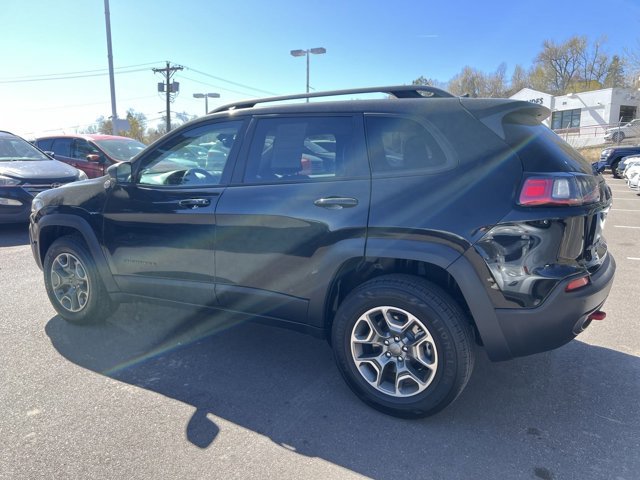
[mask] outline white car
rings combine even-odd
[[[623,178],[627,178],[624,173],[632,166],[640,164],[640,156],[633,156],[631,157],[626,157],[620,173]]]
[[[640,177],[640,163],[632,165],[626,169],[625,174],[624,174],[627,179],[628,187],[635,190],[639,190],[639,185],[638,185]]]
[[[640,136],[640,119],[634,119],[628,123],[617,127],[611,128],[606,130],[604,140],[610,140],[617,143],[621,142],[625,138]]]

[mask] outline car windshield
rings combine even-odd
[[[145,148],[144,144],[138,141],[131,139],[102,139],[93,141],[111,157],[116,160],[123,161],[127,161],[140,152]]]
[[[51,159],[29,143],[19,137],[2,135],[0,138],[0,162],[15,161],[36,161],[49,160]]]

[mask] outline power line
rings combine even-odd
[[[104,76],[108,75],[108,71],[103,73],[99,73],[79,75],[74,75],[57,77],[43,78],[38,78],[18,80],[0,80],[0,84],[26,83],[35,82],[47,81],[72,79],[94,77],[100,76]],[[121,74],[134,73],[138,72],[147,71],[146,67],[132,70],[115,72],[117,74]]]
[[[248,85],[222,78],[222,77],[215,76],[187,66],[184,66],[185,69],[189,70],[202,75],[227,83],[247,89],[252,90],[266,94],[271,95],[279,95],[273,92],[253,87]]]
[[[217,89],[222,90],[229,92],[236,93],[242,95],[258,98],[258,96],[254,94],[251,94],[244,92],[223,87],[219,85],[204,82],[187,77],[181,74],[180,77],[181,78],[197,83],[208,86],[213,87]]]
[[[86,70],[80,71],[68,72],[45,74],[34,75],[13,77],[0,77],[0,81],[25,80],[45,78],[49,77],[68,76],[73,75],[94,73],[103,72],[108,73],[107,69],[102,68],[100,69]],[[128,68],[142,67],[162,63],[158,61],[154,62],[116,67],[115,66],[115,70],[130,69]]]

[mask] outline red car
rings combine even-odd
[[[43,151],[55,153],[55,159],[69,164],[85,172],[89,178],[99,177],[106,174],[106,169],[113,164],[128,161],[145,148],[144,144],[136,140],[127,137],[96,134],[79,134],[77,135],[67,135],[40,137],[35,140],[35,145]]]

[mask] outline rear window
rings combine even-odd
[[[446,142],[433,128],[429,132],[424,125],[408,118],[380,115],[367,115],[365,121],[369,154],[374,175],[401,174],[417,172],[433,173],[451,168],[455,165],[454,156],[451,149],[447,147]]]
[[[504,129],[507,143],[514,149],[522,161],[524,170],[530,172],[570,172],[592,174],[592,166],[584,157],[560,137],[546,126],[537,122],[525,123],[504,121]]]

